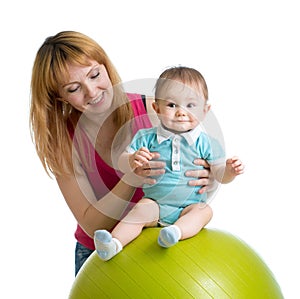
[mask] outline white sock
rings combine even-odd
[[[112,237],[112,236],[108,231],[104,230],[98,230],[97,232],[96,230],[94,237],[94,241],[97,253],[102,260],[106,261],[110,259],[117,254],[123,249],[123,247],[121,243],[118,239]]]
[[[171,225],[162,229],[161,230],[158,239],[158,244],[163,247],[167,248],[172,246],[176,244],[180,239],[182,234],[180,228],[176,225]]]

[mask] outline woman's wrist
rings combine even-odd
[[[112,190],[99,200],[97,202],[94,206],[99,211],[103,214],[113,219],[120,220],[124,212],[127,208],[129,204],[136,189],[137,188],[129,184],[124,181],[124,175],[116,186]]]
[[[138,175],[135,172],[131,171],[132,172],[125,173],[121,179],[122,182],[129,187],[134,188],[141,187],[144,182],[144,180],[145,178]]]

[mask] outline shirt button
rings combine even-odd
[[[172,164],[177,165],[178,163],[178,161],[174,161],[174,163]]]

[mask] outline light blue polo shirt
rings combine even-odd
[[[166,170],[165,174],[155,178],[158,182],[153,185],[144,184],[143,189],[145,198],[150,198],[156,201],[160,207],[160,221],[170,224],[174,223],[178,218],[183,208],[191,204],[206,201],[207,197],[207,193],[200,195],[198,192],[201,187],[195,186],[189,186],[188,182],[193,178],[184,176],[187,170],[203,169],[203,166],[196,166],[193,162],[195,158],[200,158],[204,159],[210,164],[216,164],[225,161],[225,154],[223,149],[219,142],[214,138],[208,136],[199,124],[195,129],[184,133],[176,134],[171,132],[160,126],[148,129],[142,129],[137,132],[127,150],[129,153],[133,153],[142,147],[146,147],[152,152],[159,152],[160,156],[159,160],[166,163]]]

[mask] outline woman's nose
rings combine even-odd
[[[88,97],[93,98],[97,95],[97,89],[91,84],[86,84],[85,88],[85,92]]]

